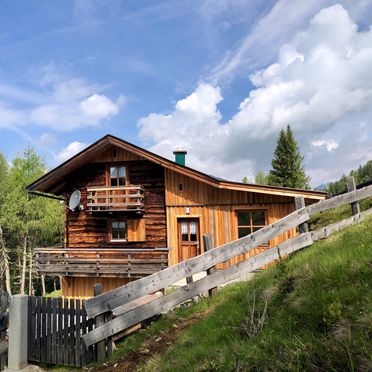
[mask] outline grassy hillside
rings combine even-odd
[[[189,327],[162,353],[153,355],[141,369],[149,371],[237,371],[254,370],[273,371],[280,370],[287,371],[372,370],[372,219],[370,218],[361,224],[354,226],[323,241],[315,244],[310,248],[294,255],[289,259],[257,276],[250,282],[225,288],[212,312]]]

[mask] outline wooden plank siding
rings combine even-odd
[[[129,219],[136,219],[143,218],[145,230],[145,241],[136,242],[114,243],[108,242],[108,218],[114,215],[98,215],[93,212],[84,211],[76,212],[66,211],[66,218],[69,222],[69,237],[65,236],[65,241],[70,248],[93,247],[138,248],[147,248],[166,247],[166,225],[165,202],[164,179],[164,169],[147,161],[132,161],[123,164],[126,164],[130,184],[143,186],[145,190],[145,209],[143,216],[130,212],[116,212],[115,216],[125,216]],[[81,192],[81,204],[86,205],[87,199],[86,187],[105,186],[105,163],[96,163],[85,166],[76,173],[69,176],[67,183],[67,197],[71,194],[73,190],[79,189]]]
[[[173,265],[179,262],[177,224],[177,218],[198,218],[200,226],[200,240],[201,252],[205,252],[202,238],[203,234],[211,234],[214,247],[222,245],[238,238],[238,232],[236,210],[250,209],[265,210],[267,225],[289,214],[295,210],[294,198],[285,196],[271,195],[240,191],[219,189],[170,170],[165,170],[165,177],[166,202],[167,216],[168,247],[174,248],[169,252],[169,265]],[[224,264],[219,264],[217,268],[222,269],[246,259],[268,248],[269,247],[258,247],[247,254],[234,257]],[[296,231],[293,229],[269,241],[270,246],[274,246],[296,235]],[[189,210],[186,215],[186,206]]]
[[[106,186],[106,170],[108,165],[124,165],[126,169],[126,175],[130,185],[141,185],[144,189],[144,198],[145,206],[144,213],[129,212],[116,212],[112,213],[83,211],[75,212],[66,209],[65,248],[80,248],[145,249],[165,248],[167,243],[164,169],[160,166],[142,158],[136,154],[111,146],[100,152],[85,165],[68,175],[65,180],[65,202],[68,203],[68,198],[74,190],[81,190],[81,204],[86,207],[87,201],[87,187]],[[82,277],[64,276],[62,282],[62,294],[66,297],[87,298],[93,296],[93,286],[97,283],[101,283],[105,292],[129,282],[131,278],[109,277]],[[109,220],[114,217],[126,217],[128,222],[128,242],[110,242],[108,232]],[[133,231],[134,227],[138,227],[137,231]]]

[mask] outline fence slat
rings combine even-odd
[[[36,314],[36,320],[35,318],[37,331],[36,352],[36,358],[35,358],[37,362],[41,362],[41,357],[42,337],[42,324],[41,320],[42,306],[42,297],[36,297],[36,307],[37,305]]]
[[[58,328],[58,337],[57,358],[57,363],[61,365],[63,362],[64,353],[63,346],[62,342],[63,342],[63,301],[61,297],[59,297],[57,303]]]
[[[75,348],[75,364],[77,367],[81,367],[81,324],[80,305],[80,301],[78,298],[75,302],[75,312],[76,316],[75,321],[76,326],[75,329],[75,339],[76,343]]]
[[[69,303],[68,299],[64,299],[63,318],[63,323],[64,331],[63,338],[64,358],[64,365],[69,365],[70,358],[69,357],[69,341],[68,343],[69,337]]]
[[[57,350],[58,345],[57,322],[57,307],[58,299],[53,297],[52,302],[52,318],[51,316],[52,322],[52,346],[51,344],[52,350],[52,362],[53,364],[57,364],[57,354],[58,348]]]
[[[85,302],[83,299],[81,309],[81,316],[82,320],[81,324],[82,336],[87,333],[87,315],[85,309]],[[81,339],[81,366],[83,367],[87,365],[87,350],[85,345],[83,341]]]
[[[75,345],[75,339],[74,335],[75,327],[75,318],[74,299],[70,299],[69,308],[69,316],[70,320],[69,335],[68,341],[69,347],[69,357],[70,355],[69,361],[69,365],[74,366],[75,366],[75,351],[74,353]]]
[[[41,298],[41,315],[40,320],[42,328],[41,337],[41,343],[40,347],[41,355],[40,360],[43,364],[47,362],[47,352],[46,337],[47,333],[46,308],[46,298],[42,297]]]
[[[46,345],[47,351],[46,356],[47,354],[47,363],[51,363],[52,361],[52,329],[51,325],[52,319],[52,310],[51,306],[52,302],[50,297],[45,299],[48,301],[46,302],[47,328]]]

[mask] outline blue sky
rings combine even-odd
[[[54,1],[0,1],[0,150],[10,159],[29,144],[35,146],[51,168],[108,132],[167,157],[172,157],[172,148],[182,145],[188,149],[188,165],[218,176],[239,180],[246,175],[251,179],[258,170],[268,171],[276,137],[282,127],[291,124],[300,144],[313,185],[334,179],[372,157],[371,121],[372,105],[372,34],[369,30],[372,1],[281,0],[277,1],[219,0],[191,1],[102,1],[98,0]]]

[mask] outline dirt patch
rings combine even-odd
[[[100,366],[91,370],[93,372],[103,371],[108,372],[112,371],[119,372],[132,372],[144,364],[156,355],[164,353],[177,339],[184,330],[211,312],[211,308],[207,311],[192,315],[188,318],[177,318],[169,329],[159,331],[159,333],[146,339],[139,349],[128,352],[123,356],[113,361],[107,361]]]

